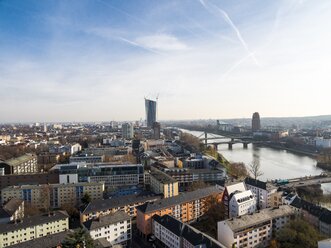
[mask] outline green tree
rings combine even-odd
[[[85,205],[86,205],[91,202],[91,198],[89,194],[87,193],[86,192],[82,198],[81,197],[81,202]]]
[[[292,220],[283,228],[276,233],[276,239],[280,247],[285,248],[302,248],[300,247],[310,248],[317,247],[317,242],[323,238],[315,228],[314,228],[305,221],[301,219],[295,218],[297,219]]]
[[[75,231],[75,232],[68,235],[67,236],[62,243],[62,247],[65,248],[93,248],[94,246],[93,240],[87,232],[83,229],[79,229]]]

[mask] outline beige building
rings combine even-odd
[[[60,211],[56,211],[48,215],[42,215],[25,218],[20,222],[16,223],[11,222],[6,224],[0,224],[0,248],[6,247],[31,240],[36,239],[50,235],[59,233],[65,231],[69,229],[69,225],[68,216],[66,212]]]
[[[269,245],[274,233],[284,227],[295,214],[295,209],[287,205],[283,205],[276,208],[267,208],[260,211],[260,212],[249,215],[242,216],[218,222],[217,228],[218,234],[218,241],[223,245],[227,247],[235,247],[239,248],[244,247],[251,248],[259,246],[266,247]]]
[[[22,199],[26,202],[39,208],[58,208],[67,205],[78,205],[81,199],[86,193],[90,196],[91,200],[103,199],[104,183],[85,183],[66,184],[32,185],[13,186],[5,188],[1,192],[1,197],[2,203],[6,202],[12,198]]]
[[[38,172],[37,160],[37,156],[34,154],[25,154],[25,155],[15,158],[10,159],[3,162],[0,162],[0,175],[11,174],[30,174]]]
[[[166,198],[176,196],[178,195],[178,182],[170,176],[163,172],[157,169],[153,169],[150,173],[150,183],[151,191],[157,194],[163,194],[165,199]]]

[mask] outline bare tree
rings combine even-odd
[[[250,165],[249,170],[250,173],[255,180],[259,179],[257,178],[263,175],[263,171],[262,173],[260,163],[258,160],[254,160]]]

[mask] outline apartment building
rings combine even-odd
[[[248,214],[253,213],[256,211],[256,200],[253,194],[250,190],[245,190],[247,191],[239,192],[234,192],[234,193],[230,200],[229,205],[229,217],[231,218]]]
[[[17,175],[22,174],[30,174],[38,172],[37,160],[37,156],[34,154],[25,154],[25,155],[15,158],[10,159],[2,162],[0,160],[0,175],[4,175],[13,174]]]
[[[117,211],[117,212],[94,219],[89,220],[83,223],[84,228],[89,232],[91,238],[95,240],[105,238],[112,246],[117,245],[121,245],[125,247],[128,243],[129,244],[132,236],[131,217],[123,211]]]
[[[72,163],[85,163],[90,164],[97,163],[101,163],[105,161],[105,157],[104,155],[100,155],[86,154],[75,154],[77,155],[70,156],[69,160],[71,164]]]
[[[74,184],[67,184],[33,185],[11,186],[6,188],[1,191],[1,198],[2,204],[13,198],[20,199],[30,204],[39,208],[45,208],[47,207],[58,208],[65,205],[79,205],[81,199],[85,193],[89,194],[92,200],[103,199],[104,183],[78,183]]]
[[[161,199],[161,195],[157,195],[153,193],[145,192],[135,195],[128,195],[116,197],[112,197],[111,199],[96,200],[92,201],[87,205],[85,209],[80,212],[80,218],[81,222],[85,222],[85,221],[114,213],[121,210],[128,214],[131,218],[135,218],[137,214],[136,207],[141,205],[147,202],[152,202]]]
[[[273,232],[277,231],[284,227],[295,214],[296,212],[293,208],[287,205],[283,205],[276,208],[267,208],[253,214],[241,216],[223,221],[218,222],[218,241],[227,247],[235,247],[239,248],[244,247],[251,248],[259,246],[266,247],[270,244],[272,237]]]
[[[25,218],[21,221],[17,223],[12,222],[0,225],[0,248],[8,247],[16,244],[25,242],[31,240],[41,238],[46,236],[63,232],[69,229],[69,218],[67,213],[63,211],[56,211],[48,215],[39,215]]]
[[[262,209],[270,207],[275,204],[275,197],[277,196],[276,191],[277,193],[277,187],[273,186],[272,184],[257,180],[247,177],[245,180],[245,184],[247,189],[252,191],[256,199],[257,203],[257,208]],[[280,199],[278,198],[277,197],[276,202]]]
[[[150,183],[151,191],[157,194],[163,194],[165,199],[166,198],[176,196],[178,195],[178,182],[170,176],[163,172],[155,168],[152,168],[152,170],[150,173]]]
[[[195,191],[183,193],[176,196],[159,200],[152,202],[146,203],[142,205],[137,207],[137,227],[141,234],[148,235],[152,233],[152,217],[156,214],[162,216],[167,214],[172,216],[186,223],[195,221],[208,211],[208,206],[206,202],[209,197],[215,197],[220,200],[222,196],[224,189],[221,187],[212,186],[214,187],[203,188]]]
[[[155,214],[152,218],[153,229],[153,235],[161,242],[167,247],[178,248],[192,248],[196,247],[213,248],[226,248],[216,240],[201,232],[189,225],[184,223],[169,215],[160,216]]]

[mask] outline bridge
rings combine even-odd
[[[232,149],[233,145],[236,144],[240,143],[244,145],[243,146],[244,148],[248,148],[248,144],[255,143],[259,143],[261,142],[254,141],[252,136],[237,136],[239,135],[233,136],[218,136],[218,137],[210,133],[209,134],[213,137],[208,137],[208,134],[206,131],[199,136],[198,137],[202,142],[203,140],[206,147],[209,145],[213,145],[217,151],[218,144],[219,145],[224,144],[228,144],[229,149]],[[225,140],[223,141],[219,141],[213,142],[213,139],[214,140]],[[208,142],[208,141],[212,141],[212,142]]]

